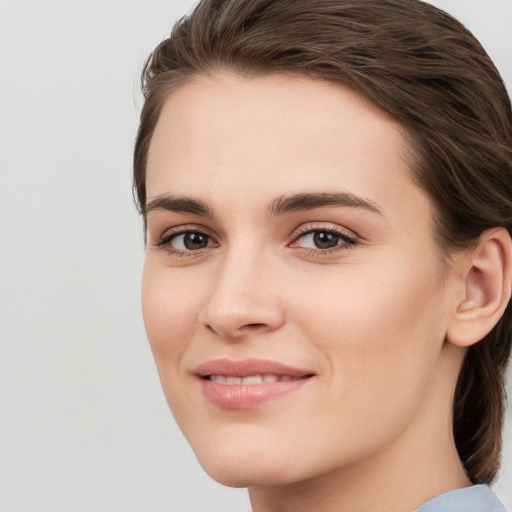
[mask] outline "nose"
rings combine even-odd
[[[284,322],[284,314],[282,301],[280,296],[275,273],[272,268],[261,256],[248,256],[245,251],[239,251],[243,254],[232,254],[221,263],[213,280],[212,289],[203,306],[199,316],[199,322],[212,332],[223,338],[231,340],[237,340],[251,334],[262,333],[267,333],[277,330]]]

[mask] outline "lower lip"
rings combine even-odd
[[[279,382],[262,384],[242,385],[229,385],[205,379],[200,380],[203,393],[207,399],[216,405],[226,409],[247,409],[256,407],[268,401],[282,397],[297,390],[310,380],[310,378],[303,378],[285,382]]]

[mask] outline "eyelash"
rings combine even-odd
[[[296,247],[301,248],[304,253],[309,256],[325,256],[337,254],[338,252],[348,250],[357,245],[357,239],[349,235],[345,232],[332,226],[317,226],[306,225],[298,229],[300,231],[295,235],[293,240],[290,245],[292,247]],[[295,245],[301,238],[314,233],[323,233],[331,235],[339,239],[339,243],[333,247],[324,249],[318,248],[306,248]]]
[[[305,254],[309,256],[317,256],[332,255],[342,251],[351,249],[358,243],[356,239],[339,229],[334,228],[331,226],[316,226],[306,225],[302,227],[289,244],[289,247],[295,247],[301,250]],[[215,241],[213,246],[208,246],[195,250],[182,250],[172,247],[171,241],[181,235],[194,234],[206,237],[211,241],[213,238],[202,230],[192,226],[185,226],[175,231],[168,232],[161,237],[154,245],[175,256],[182,257],[197,257],[203,254],[204,250],[219,245]],[[331,235],[339,239],[339,243],[333,247],[324,249],[318,248],[309,248],[298,246],[298,242],[301,238],[314,233],[323,233]]]
[[[213,238],[199,228],[192,226],[183,226],[175,231],[167,232],[157,241],[154,245],[175,256],[182,257],[196,257],[201,255],[204,251],[204,249],[192,250],[182,250],[172,247],[171,241],[181,235],[194,234],[208,238],[209,240],[213,240]],[[207,249],[210,246],[206,246]]]

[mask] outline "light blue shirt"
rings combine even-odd
[[[442,494],[430,500],[413,512],[507,512],[504,506],[498,498],[487,485],[476,485],[465,488],[459,489]],[[251,512],[250,508],[245,512]]]
[[[413,512],[507,512],[504,506],[498,498],[487,485],[476,485],[465,488],[459,489],[442,494],[430,500]],[[244,512],[252,512],[250,508]]]
[[[507,512],[504,506],[497,497],[487,485],[476,485],[469,487],[456,490],[442,494],[430,500],[416,510],[415,512]]]

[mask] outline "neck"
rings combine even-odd
[[[311,479],[279,487],[253,487],[249,489],[253,512],[358,512],[377,509],[381,512],[411,512],[430,499],[445,492],[471,485],[459,459],[454,442],[452,424],[452,404],[455,379],[447,383],[445,377],[447,373],[440,367],[439,377],[435,380],[424,405],[420,409],[414,422],[398,437],[377,453],[373,453],[364,459]],[[453,350],[447,359],[458,357]],[[446,392],[448,383],[453,393]]]

